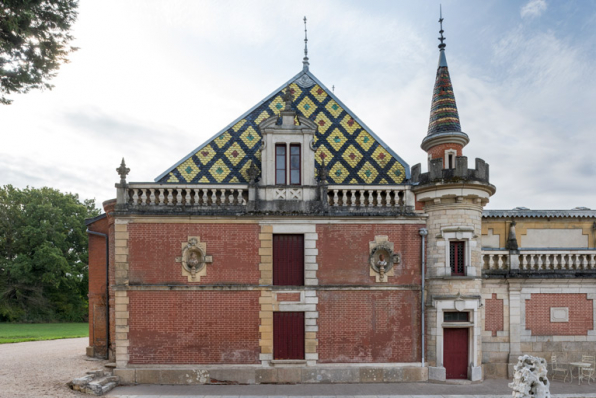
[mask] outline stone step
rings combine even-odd
[[[85,376],[80,378],[74,379],[71,384],[72,390],[79,391],[98,396],[103,395],[117,386],[119,382],[119,376],[114,376],[108,371],[91,371]]]

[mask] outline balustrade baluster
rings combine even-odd
[[[242,189],[238,189],[238,204],[245,205],[246,205],[246,200],[244,198],[243,194],[244,190]]]
[[[173,189],[166,188],[167,196],[167,205],[170,206],[174,204],[173,201]]]
[[[226,197],[225,193],[226,189],[220,189],[221,195],[220,194],[220,199],[221,205],[225,205],[226,203]]]
[[[194,190],[195,195],[194,196],[194,205],[199,205],[200,201],[200,190],[196,188]]]
[[[177,189],[176,201],[176,205],[181,205],[182,203],[182,189]]]
[[[358,191],[360,192],[359,205],[361,206],[365,206],[365,202],[366,200],[365,195],[365,191],[363,190]]]
[[[377,191],[377,205],[375,206],[379,207],[382,206],[381,190],[377,190],[376,193]]]
[[[338,191],[339,190],[335,189],[333,191],[333,207],[338,206]]]
[[[229,204],[233,205],[234,203],[234,189],[230,189],[230,195],[228,197]]]
[[[141,199],[141,205],[145,206],[147,203],[147,189],[144,188],[140,191],[142,192]]]
[[[164,190],[165,189],[161,188],[159,190],[159,203],[157,203],[161,206],[165,205],[165,199]]]
[[[560,256],[561,260],[560,265],[560,269],[566,269],[568,268],[568,264],[565,257],[567,256],[565,254],[561,254]]]
[[[202,205],[204,206],[208,205],[208,189],[204,188],[202,189],[203,193],[201,206]]]
[[[190,206],[191,204],[191,191],[193,191],[189,188],[186,188],[185,191],[186,195],[185,196],[185,205]]]
[[[356,205],[356,190],[351,190],[351,193],[350,206],[353,207]]]
[[[217,205],[217,189],[211,189],[212,194],[211,196],[212,204],[210,205],[215,206]]]
[[[150,188],[149,190],[150,194],[150,198],[149,196],[150,201],[150,205],[154,205],[156,204],[155,201],[156,201],[155,190],[154,188]]]
[[[581,268],[585,270],[585,269],[589,269],[588,268],[587,254],[582,254],[581,257]]]
[[[488,254],[488,269],[494,269],[495,265],[494,260],[494,254]]]
[[[346,189],[342,190],[342,206],[348,206],[348,197],[347,193],[348,191],[349,190]]]
[[[139,197],[138,193],[138,189],[134,188],[132,190],[132,204],[137,206]]]
[[[552,267],[553,271],[554,270],[558,269],[559,264],[558,260],[558,256],[559,255],[555,254],[553,256]]]
[[[373,207],[374,205],[374,192],[375,191],[372,190],[368,191],[368,201],[369,201],[368,205],[369,207]]]
[[[522,269],[526,270],[528,265],[527,256],[527,254],[521,254],[521,263]]]
[[[537,257],[536,269],[539,270],[543,269],[542,268],[542,255],[538,254]]]
[[[592,269],[596,268],[596,254],[590,254],[590,269]]]
[[[545,260],[544,269],[548,269],[547,270],[551,269],[550,265],[550,254],[546,254],[545,256]]]

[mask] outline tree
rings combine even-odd
[[[21,190],[8,185],[0,188],[0,321],[81,321],[87,313],[87,262],[88,258],[85,219],[96,216],[99,212],[95,207],[94,200],[79,201],[78,195],[66,194],[50,188],[28,188]]]
[[[0,104],[9,104],[13,101],[5,97],[6,94],[17,93],[25,93],[33,89],[50,89],[54,87],[47,82],[56,75],[61,63],[68,62],[67,55],[77,49],[68,44],[73,38],[69,32],[77,16],[78,0],[1,0],[0,5]]]

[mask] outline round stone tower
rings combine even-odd
[[[482,379],[481,361],[482,357],[481,324],[483,309],[481,303],[481,220],[482,210],[497,189],[489,183],[489,166],[481,159],[476,159],[474,169],[468,168],[468,161],[462,150],[469,141],[468,135],[462,132],[445,53],[445,48],[441,18],[440,56],[433,94],[428,132],[421,145],[428,155],[428,173],[422,173],[420,164],[413,166],[412,173],[413,191],[428,217],[427,225],[428,229],[426,281],[426,338],[430,380],[441,381],[448,379],[467,379],[475,381]]]

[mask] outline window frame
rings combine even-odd
[[[286,144],[283,143],[279,144],[279,143],[275,145],[275,149],[274,153],[275,157],[275,185],[286,185],[287,181],[287,151]],[[281,183],[278,178],[280,174],[278,173],[283,170],[283,178],[285,179]],[[281,169],[278,161],[279,156],[283,156],[283,160]],[[283,155],[277,155],[278,148],[283,148]]]
[[[289,165],[288,170],[289,176],[288,180],[290,185],[301,185],[302,170],[302,157],[301,144],[297,143],[291,143],[289,146],[290,149],[289,154]],[[298,169],[292,169],[292,158],[297,155],[292,154],[292,149],[297,147],[298,151],[297,158],[298,156]],[[297,182],[293,182],[292,173],[294,171],[298,171],[298,177]]]

